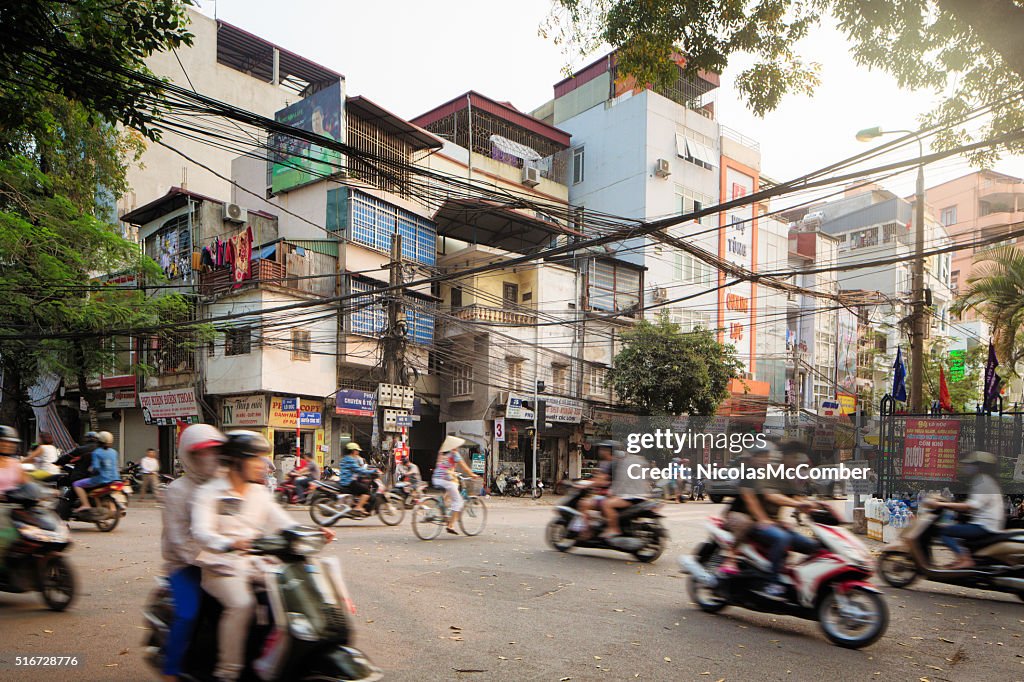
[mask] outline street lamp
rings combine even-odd
[[[917,131],[905,130],[883,130],[879,125],[861,130],[856,135],[857,141],[866,142],[886,134],[904,134],[915,135],[919,148],[919,159],[916,186],[914,219],[916,230],[915,256],[912,273],[912,295],[913,315],[911,339],[911,412],[918,414],[923,413],[923,342],[925,335],[925,318],[923,308],[925,299],[924,284],[924,181],[923,144]]]

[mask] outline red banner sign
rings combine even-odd
[[[925,419],[908,419],[906,423],[906,431],[904,443],[903,477],[908,479],[927,480],[955,480],[957,471],[960,424],[959,420]]]

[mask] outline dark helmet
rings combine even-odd
[[[251,431],[233,431],[226,434],[227,441],[223,446],[222,452],[224,457],[233,460],[270,455],[271,446],[267,439],[258,433]]]
[[[593,450],[597,452],[603,449],[608,449],[612,451],[613,455],[623,449],[620,442],[613,440],[603,440],[594,443]]]
[[[88,431],[84,436],[83,441],[86,443],[94,443],[99,444],[99,434],[94,431]]]

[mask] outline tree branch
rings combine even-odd
[[[1012,0],[937,0],[938,6],[943,10],[971,28],[981,41],[1000,54],[1008,68],[1024,77],[1024,41],[1020,40],[1024,32],[1024,10]]]

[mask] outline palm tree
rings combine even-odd
[[[993,250],[978,258],[976,264],[987,264],[978,270],[976,275],[967,280],[967,288],[951,309],[958,314],[969,309],[976,310],[991,326],[998,357],[1006,359],[1004,366],[1013,369],[1018,361],[1024,357],[1024,251],[1013,246],[1008,246]]]

